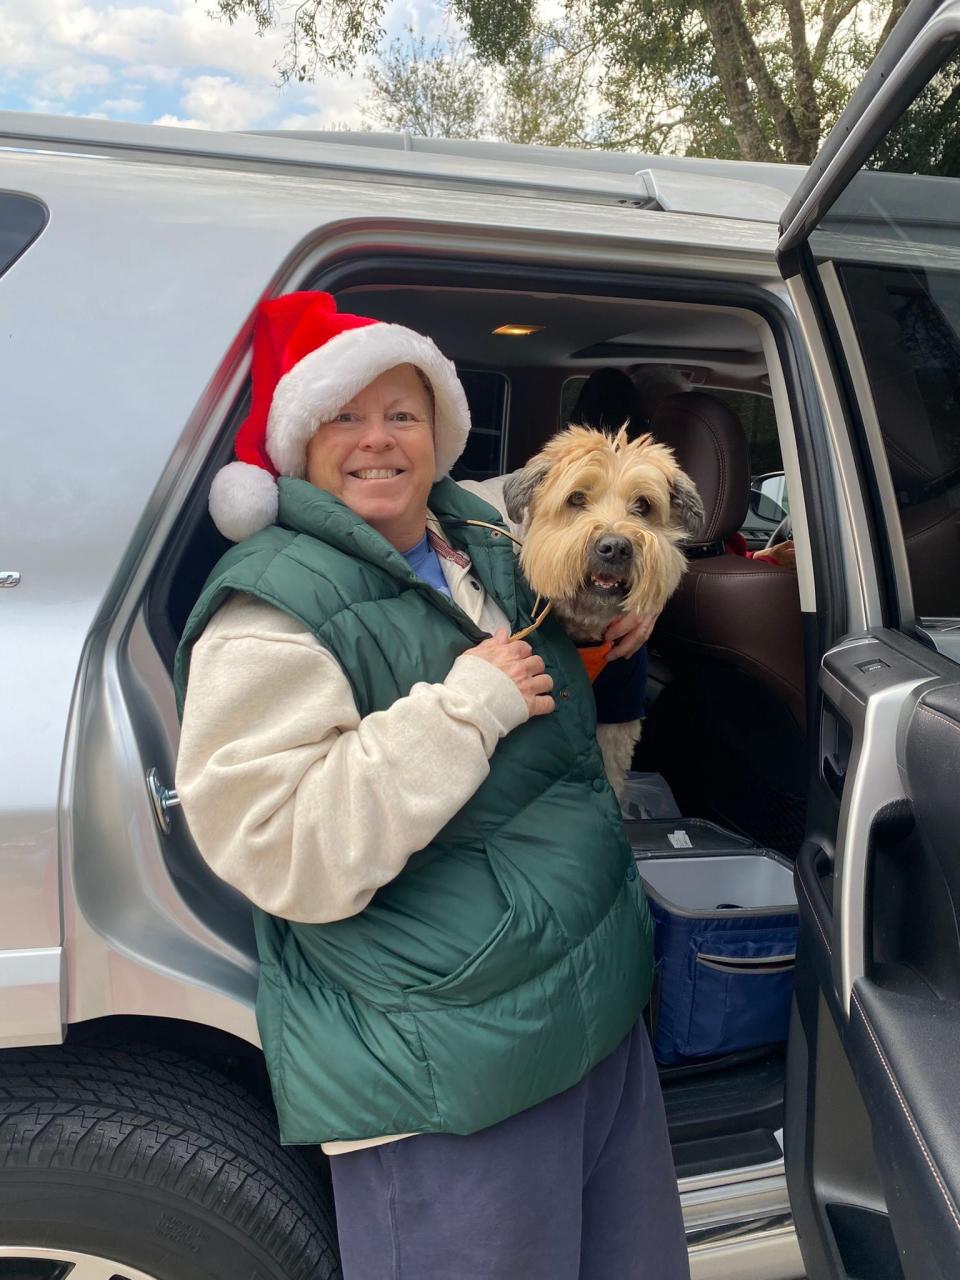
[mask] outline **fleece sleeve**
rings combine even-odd
[[[359,913],[380,886],[395,878],[412,854],[425,846],[475,792],[489,772],[489,759],[500,739],[528,718],[526,703],[509,677],[482,659],[461,654],[443,683],[419,683],[387,709],[360,718],[349,683],[335,659],[301,625],[263,602],[235,596],[215,617],[193,649],[182,727],[176,779],[185,817],[201,854],[216,873],[269,913],[300,922],[329,922]]]

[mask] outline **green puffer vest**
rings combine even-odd
[[[648,999],[652,974],[650,917],[597,746],[592,691],[577,654],[559,625],[549,620],[530,638],[554,680],[556,712],[529,721],[498,743],[487,779],[453,819],[353,918],[317,925],[288,922],[254,909],[261,968],[257,1015],[284,1143],[310,1143],[414,1132],[474,1133],[564,1090],[577,1082],[628,1034]],[[485,637],[455,604],[416,577],[404,557],[339,501],[302,480],[280,479],[279,523],[234,546],[215,567],[187,623],[175,663],[178,705],[182,711],[192,645],[231,591],[251,593],[299,618],[337,658],[351,683],[361,717],[388,707],[420,681],[443,682],[457,656]],[[460,523],[467,518],[501,523],[498,512],[448,479],[434,486],[429,501],[450,542],[470,555],[475,573],[517,629],[530,621],[532,600],[508,537]]]

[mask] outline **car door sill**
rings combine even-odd
[[[798,1280],[804,1273],[787,1192],[783,1159],[727,1172],[697,1175],[680,1179],[679,1186],[691,1264],[692,1280],[719,1280],[733,1273],[732,1264],[741,1280]]]

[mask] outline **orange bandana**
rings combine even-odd
[[[611,642],[603,642],[602,644],[579,647],[578,652],[592,684],[607,664],[609,653],[613,646]]]

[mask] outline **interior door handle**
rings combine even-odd
[[[822,771],[824,779],[832,792],[837,798],[841,799],[846,775],[846,762],[842,762],[835,753],[824,754],[822,761]]]
[[[802,882],[807,897],[825,940],[831,940],[833,927],[832,894],[828,897],[824,880],[832,876],[833,866],[831,859],[821,846],[815,841],[806,841],[801,847],[796,859],[796,876]]]

